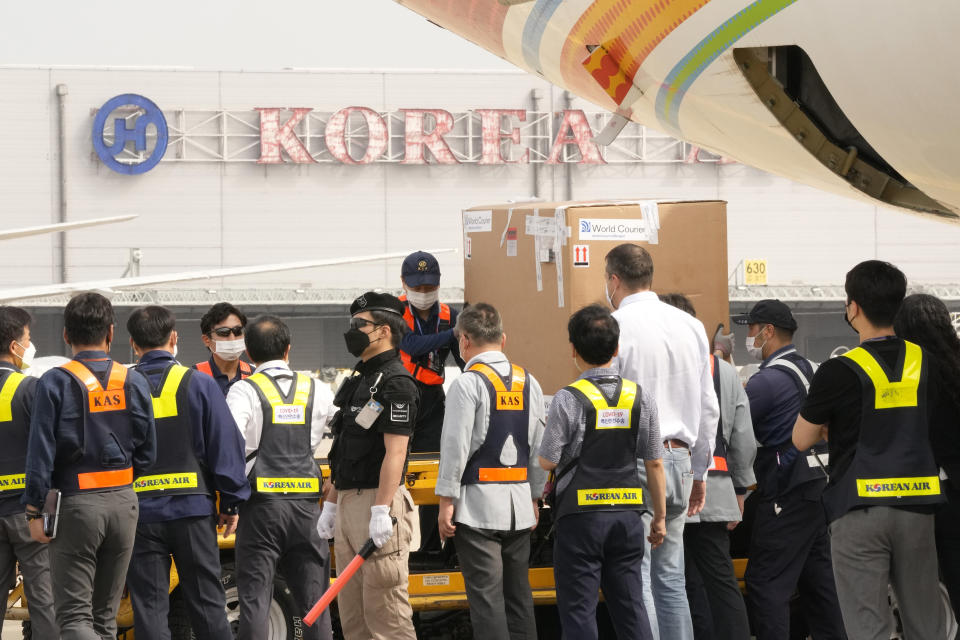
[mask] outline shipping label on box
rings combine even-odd
[[[488,232],[492,230],[492,211],[463,211],[463,228],[465,233]]]
[[[651,238],[647,224],[644,219],[617,219],[583,218],[579,222],[579,240],[588,240],[637,241],[648,242]]]

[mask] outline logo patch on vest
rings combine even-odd
[[[125,401],[125,391],[122,389],[112,389],[114,390],[96,391],[92,391],[88,392],[89,402],[89,412],[94,413],[112,411],[125,410],[126,406]]]
[[[135,492],[173,489],[194,488],[198,487],[197,474],[192,472],[182,473],[163,474],[139,477],[134,481],[133,486]]]
[[[274,424],[305,424],[305,407],[301,405],[291,405],[285,404],[283,405],[275,405],[273,408],[273,420]]]
[[[406,424],[410,422],[410,405],[406,402],[390,402],[390,422]]]
[[[928,477],[887,478],[879,479],[857,479],[858,496],[866,498],[875,498],[920,496],[937,495],[941,494],[939,477],[935,476]]]
[[[0,492],[11,491],[16,491],[23,490],[25,486],[25,474],[16,474],[12,475],[0,476]]]
[[[630,429],[630,409],[611,408],[597,410],[597,418],[596,429]]]
[[[638,488],[603,488],[599,489],[582,489],[577,491],[577,497],[578,505],[583,506],[603,506],[636,505],[643,504],[642,495],[642,490]]]
[[[497,410],[515,410],[522,411],[524,408],[523,395],[523,391],[504,391],[502,392],[497,392],[496,395]]]
[[[320,488],[318,478],[262,478],[258,477],[256,483],[256,490],[260,492],[269,493],[318,493]]]

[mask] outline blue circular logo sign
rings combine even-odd
[[[94,119],[92,135],[94,148],[103,163],[116,172],[129,175],[145,173],[154,167],[164,156],[168,141],[168,130],[165,118],[159,107],[152,100],[137,94],[122,94],[111,99],[100,108]],[[107,120],[112,113],[118,109],[131,106],[138,107],[141,112],[130,117],[116,117],[113,122],[113,141],[109,146],[104,140],[104,135],[107,131]],[[152,152],[144,160],[138,160],[137,156],[125,151],[128,142],[132,141],[136,152],[147,152],[147,128],[150,124],[156,128],[156,141]],[[124,155],[126,159],[120,160]]]

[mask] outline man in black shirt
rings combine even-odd
[[[887,587],[892,582],[900,608],[905,638],[945,638],[945,621],[938,590],[933,511],[942,498],[937,468],[929,441],[928,408],[935,406],[937,391],[929,357],[918,346],[895,337],[892,322],[906,291],[906,277],[890,263],[873,260],[858,264],[847,274],[845,319],[860,336],[861,346],[821,365],[814,377],[793,433],[793,444],[803,451],[829,435],[830,482],[822,497],[830,526],[834,574],[844,622],[850,639],[889,639],[891,631]]]

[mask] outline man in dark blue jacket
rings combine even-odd
[[[24,498],[32,539],[48,543],[40,513],[50,487],[60,490],[62,497],[58,532],[50,547],[50,559],[55,609],[62,640],[97,640],[116,637],[116,616],[133,547],[139,508],[131,483],[151,466],[156,456],[156,437],[149,384],[141,374],[111,360],[108,355],[114,334],[114,312],[110,301],[100,294],[89,292],[74,296],[64,309],[64,338],[75,358],[44,373],[39,382],[30,424]]]
[[[134,608],[135,632],[140,640],[167,640],[171,637],[167,628],[170,557],[176,562],[181,594],[189,613],[194,636],[199,640],[233,640],[225,613],[225,602],[215,527],[223,527],[223,538],[233,534],[237,524],[239,505],[251,495],[244,469],[243,441],[215,380],[179,364],[173,355],[178,339],[173,312],[161,306],[148,306],[134,310],[127,322],[131,345],[140,360],[136,368],[150,383],[157,429],[158,451],[155,464],[136,479],[133,486],[140,500],[140,514],[132,559],[126,579]],[[220,492],[219,517],[214,516],[217,511],[214,491]]]
[[[746,574],[747,600],[757,640],[777,640],[790,636],[790,601],[799,588],[811,635],[818,640],[838,640],[846,637],[840,611],[832,569],[826,519],[820,500],[826,483],[828,459],[825,442],[819,443],[809,450],[798,451],[791,441],[794,424],[808,392],[815,366],[799,354],[792,341],[797,324],[788,306],[779,300],[762,300],[747,314],[733,318],[735,323],[749,325],[746,347],[752,356],[763,361],[746,386],[755,436],[759,446],[754,466],[758,487],[751,499],[756,505]]]

